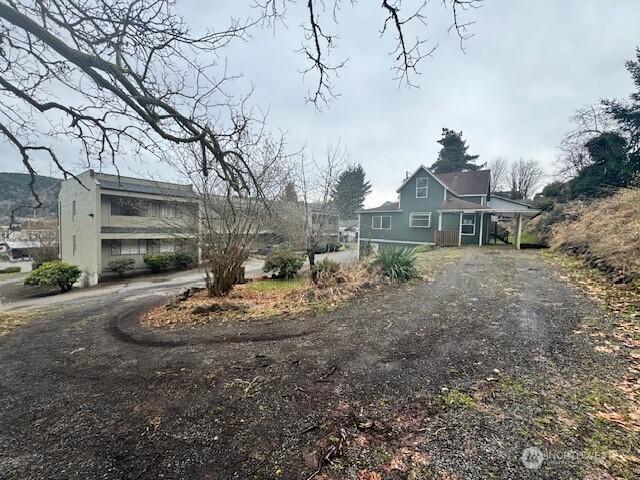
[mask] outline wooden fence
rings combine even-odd
[[[454,230],[439,230],[441,231],[436,231],[435,242],[438,246],[459,246],[459,232]]]

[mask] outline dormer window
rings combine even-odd
[[[416,198],[427,198],[428,194],[428,177],[419,177],[421,178],[416,178]]]

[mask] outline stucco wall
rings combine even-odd
[[[58,200],[59,200],[61,245],[60,247],[61,259],[67,262],[78,266],[82,271],[82,275],[78,283],[82,286],[96,285],[98,278],[100,257],[99,252],[98,231],[100,223],[100,212],[98,208],[98,190],[94,179],[88,171],[78,176],[82,186],[75,179],[63,180]],[[76,250],[74,255],[73,246],[73,239],[74,235],[76,239]],[[73,215],[73,204],[75,200],[76,215]]]

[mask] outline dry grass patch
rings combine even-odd
[[[621,190],[613,196],[589,202],[575,202],[565,207],[565,215],[569,220],[554,226],[550,246],[555,249],[570,253],[580,257],[594,267],[602,271],[617,282],[634,283],[640,286],[640,188],[630,188]]]
[[[379,286],[375,273],[370,271],[361,263],[343,264],[338,274],[325,276],[321,275],[317,286],[312,284],[306,276],[288,280],[280,279],[264,279],[236,286],[227,297],[209,297],[205,290],[197,292],[183,301],[176,300],[147,312],[143,317],[143,323],[152,327],[170,327],[208,323],[216,321],[248,321],[273,317],[280,317],[332,310],[365,290]]]
[[[33,318],[35,317],[35,312],[31,311],[22,312],[14,311],[0,310],[0,336],[6,335],[13,330],[29,322]]]

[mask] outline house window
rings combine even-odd
[[[175,252],[175,244],[174,240],[149,240],[148,251],[151,253],[169,253]]]
[[[426,177],[419,177],[421,178],[416,178],[416,198],[427,198],[428,194],[428,178]]]
[[[391,216],[372,216],[372,230],[391,230]]]
[[[77,246],[76,235],[73,235],[72,239],[72,243],[73,255],[75,258],[77,250]],[[75,205],[75,202],[74,203]]]
[[[149,216],[149,204],[143,200],[127,198],[111,198],[111,215],[128,216]]]
[[[147,254],[147,240],[139,240],[111,240],[111,256],[130,255]]]
[[[121,255],[121,242],[118,240],[111,240],[110,244],[111,248],[111,255],[114,256]]]
[[[431,212],[412,212],[410,215],[410,227],[415,228],[430,228]]]
[[[476,215],[463,215],[462,220],[461,231],[462,229],[462,235],[475,235],[475,227]]]

